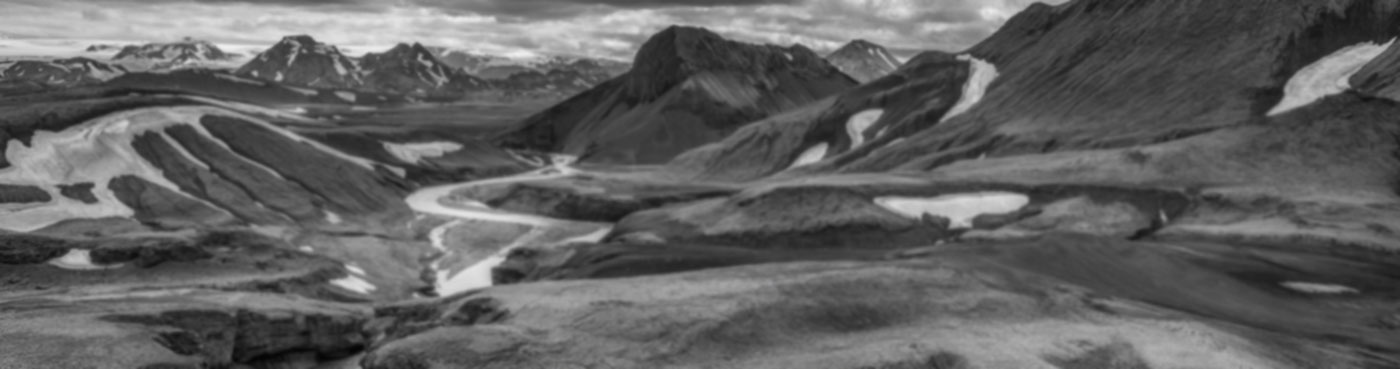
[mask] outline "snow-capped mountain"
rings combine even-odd
[[[863,83],[882,77],[896,70],[901,66],[901,61],[882,46],[863,40],[854,40],[829,55],[826,59],[850,76]]]
[[[48,87],[63,87],[102,82],[128,72],[123,67],[111,65],[86,58],[71,58],[48,61],[35,61],[31,60],[19,61],[0,65],[0,83],[25,83]]]
[[[215,45],[207,41],[186,38],[180,41],[167,43],[150,43],[142,45],[129,45],[124,47],[112,58],[112,62],[122,65],[132,70],[166,70],[196,68],[233,68],[238,66],[242,60],[240,55],[225,52]],[[88,48],[88,52],[99,52],[110,48],[110,45],[93,45]]]
[[[94,44],[86,48],[84,52],[105,52],[113,50],[119,50],[123,47],[113,44]]]
[[[586,75],[597,75],[605,79],[618,76],[630,69],[630,63],[606,59],[559,55],[516,58],[484,54],[438,47],[428,48],[438,55],[442,61],[479,77],[489,79],[505,79],[517,73],[534,72],[545,74],[552,70],[574,71]]]
[[[364,87],[375,91],[417,95],[460,94],[473,91],[479,91],[490,87],[489,83],[439,60],[437,56],[421,44],[415,43],[411,45],[402,43],[383,53],[369,53],[362,58],[361,67],[364,74]]]
[[[363,85],[359,67],[353,60],[341,53],[337,47],[319,42],[307,35],[285,36],[280,42],[257,56],[237,70],[236,74],[294,85],[331,88],[353,88]]]

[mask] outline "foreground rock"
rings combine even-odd
[[[656,277],[530,284],[504,287],[451,297],[440,304],[380,310],[380,314],[398,319],[385,333],[392,340],[372,351],[364,361],[366,369],[471,367],[502,368],[597,366],[620,368],[683,367],[760,368],[963,367],[974,368],[1031,367],[1092,368],[1161,367],[1308,368],[1368,368],[1399,364],[1398,333],[1379,323],[1393,310],[1394,274],[1374,274],[1387,266],[1327,258],[1293,259],[1286,255],[1207,245],[1136,244],[1081,237],[1053,237],[1030,243],[949,247],[910,261],[769,264]],[[1287,290],[1278,284],[1287,280],[1343,281],[1365,292],[1358,295],[1328,297]]]
[[[303,368],[352,355],[367,346],[368,338],[362,332],[362,326],[369,318],[369,311],[364,307],[326,302],[279,294],[229,292],[193,289],[82,296],[60,295],[38,296],[0,301],[0,308],[7,312],[0,319],[0,350],[8,354],[0,355],[0,367],[47,369],[85,368],[112,369],[150,369],[252,367],[282,367]]]

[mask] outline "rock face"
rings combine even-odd
[[[242,56],[225,52],[215,45],[207,41],[186,38],[180,41],[168,43],[151,43],[143,45],[129,45],[122,48],[116,55],[112,57],[112,61],[138,70],[169,70],[191,68],[230,68],[238,66],[230,64],[237,63]]]
[[[471,75],[440,61],[430,50],[418,43],[411,44],[400,44],[383,53],[373,53],[365,55],[361,63],[364,73],[365,88],[377,91],[400,94],[431,95],[462,95],[472,92],[485,90],[491,87],[489,82]]]
[[[853,40],[825,58],[843,72],[860,82],[865,83],[887,75],[898,69],[902,64],[899,59],[882,46],[863,40]]]
[[[355,88],[363,85],[358,66],[354,61],[344,55],[334,46],[321,43],[309,36],[301,35],[284,37],[280,42],[257,56],[237,70],[236,74],[300,86],[324,88]]]
[[[705,29],[672,27],[654,36],[641,47],[631,71],[568,100],[520,123],[510,132],[497,139],[505,147],[557,152],[580,156],[583,161],[619,163],[660,163],[687,149],[720,139],[749,122],[812,102],[855,85],[853,81],[806,48],[749,45],[726,40]]]

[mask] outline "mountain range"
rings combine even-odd
[[[7,64],[1,77],[75,82],[0,99],[0,367],[31,368],[833,368],[1124,368],[1374,369],[1400,366],[1400,114],[1400,7],[1380,0],[1072,0],[1059,5],[1032,4],[966,51],[926,51],[903,61],[877,45],[856,40],[825,57],[806,47],[742,43],[701,27],[668,26],[641,43],[627,71],[613,75],[484,57],[480,64],[413,42],[357,59],[307,36],[289,36],[233,72],[203,69],[121,74],[101,83],[79,82],[104,66],[91,59]],[[484,96],[572,90],[572,97],[526,105]],[[502,76],[476,75],[493,63],[523,68]],[[421,103],[452,94],[452,103]]]

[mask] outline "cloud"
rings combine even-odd
[[[88,9],[82,11],[81,14],[83,19],[91,21],[108,21],[111,17],[107,11],[98,9]]]
[[[407,0],[409,4],[457,13],[489,14],[512,20],[553,19],[605,12],[618,9],[648,9],[686,7],[740,7],[782,4],[796,4],[804,0]]]

